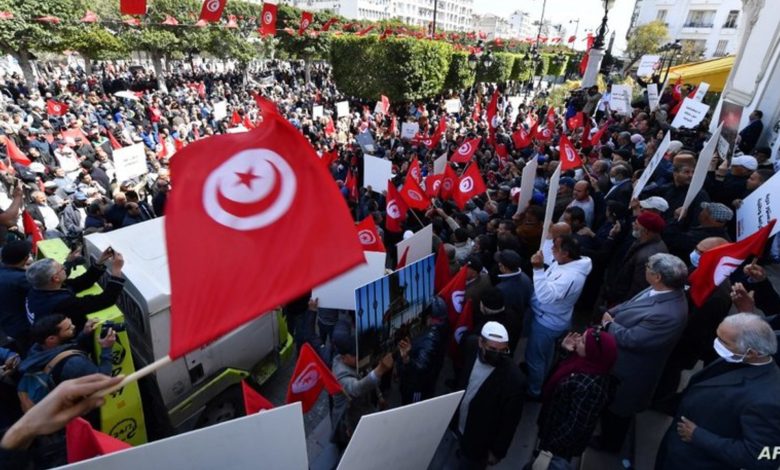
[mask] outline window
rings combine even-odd
[[[723,26],[725,28],[736,28],[737,26],[737,19],[739,14],[739,10],[731,10],[728,14],[727,18]]]
[[[713,27],[713,23],[715,11],[713,10],[691,10],[688,15],[687,19],[683,27],[688,27],[709,28]]]
[[[719,40],[714,55],[717,56],[725,56],[726,54],[726,49],[728,45],[728,40]]]
[[[658,21],[665,22],[668,10],[662,9],[663,10],[658,10],[657,13],[656,20]]]

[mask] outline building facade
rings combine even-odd
[[[703,58],[711,58],[733,54],[738,48],[740,39],[738,32],[741,20],[742,0],[636,0],[627,37],[630,38],[635,27],[657,20],[665,23],[669,31],[669,41],[680,40],[682,44],[700,53]]]
[[[488,40],[492,40],[498,38],[511,38],[515,37],[509,21],[502,17],[492,14],[486,14],[484,15],[474,15],[473,20],[474,28],[477,32],[481,32],[486,34]]]
[[[533,20],[528,12],[518,10],[518,11],[513,12],[509,19],[510,28],[514,36],[523,39],[529,37],[535,37],[538,30],[538,26],[535,26]]]

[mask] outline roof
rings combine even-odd
[[[722,92],[735,61],[734,55],[724,57],[680,65],[670,68],[668,83],[674,83],[680,76],[684,83],[697,85],[702,81],[707,82],[710,86],[708,91],[715,92]]]

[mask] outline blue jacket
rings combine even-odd
[[[20,374],[40,372],[56,356],[64,351],[74,349],[81,350],[85,354],[75,354],[64,359],[55,369],[59,369],[59,373],[52,377],[56,385],[65,380],[73,379],[96,373],[111,375],[112,367],[111,348],[103,348],[100,357],[100,367],[94,363],[82,348],[88,344],[91,337],[82,333],[74,341],[63,344],[50,349],[45,349],[39,344],[33,344],[28,353],[27,358],[20,363],[19,370]]]
[[[6,266],[0,266],[0,326],[7,335],[15,338],[25,336],[29,331],[30,326],[26,318],[25,303],[25,299],[31,287],[26,279],[25,270]]]

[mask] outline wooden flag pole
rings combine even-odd
[[[120,389],[156,371],[172,362],[171,357],[167,355],[163,357],[123,378],[122,381],[115,385],[106,389],[95,392],[90,398],[94,398],[103,397]]]

